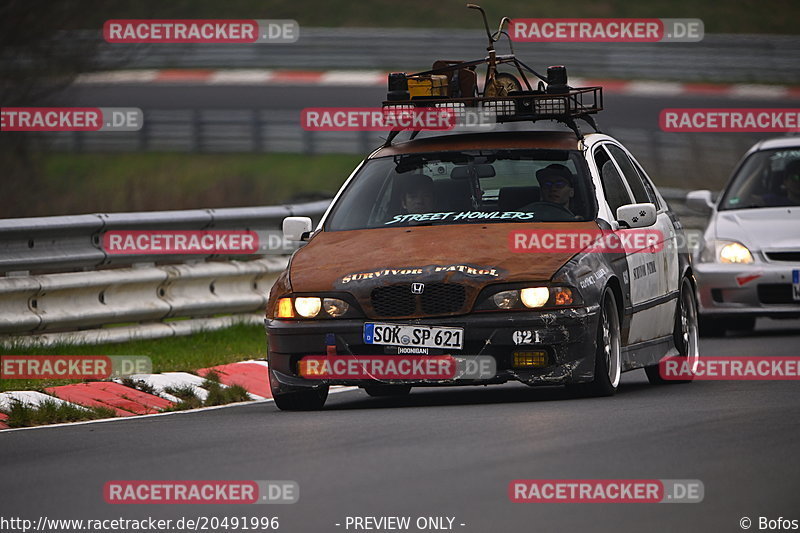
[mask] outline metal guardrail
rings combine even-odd
[[[435,58],[468,60],[480,58],[485,49],[485,36],[479,27],[469,30],[402,28],[323,28],[301,27],[299,41],[290,44],[228,45],[199,44],[181,45],[118,45],[101,43],[98,48],[98,68],[261,68],[364,69],[417,70],[429,67]],[[725,81],[771,83],[796,83],[800,78],[800,37],[792,35],[707,34],[701,42],[683,43],[514,43],[515,53],[534,68],[555,64],[569,65],[572,76],[590,76],[638,79],[662,79],[688,81]],[[100,40],[99,32],[74,33],[73,39]],[[497,49],[505,54],[506,42],[500,42]],[[120,57],[127,57],[125,64],[121,65]],[[435,50],[436,58],[430,56]]]
[[[6,344],[28,340],[12,337],[19,335],[32,335],[53,342],[69,339],[102,340],[115,328],[95,329],[115,324],[137,323],[138,328],[127,326],[128,338],[142,337],[141,327],[164,333],[173,328],[152,329],[153,325],[177,319],[193,319],[195,327],[210,324],[221,315],[229,315],[229,319],[241,318],[265,308],[268,292],[276,276],[286,265],[286,256],[239,262],[214,262],[52,274],[24,277],[0,278],[0,341]]]
[[[330,201],[322,201],[304,204],[264,207],[89,215],[0,220],[0,274],[6,274],[0,280],[0,342],[4,345],[103,342],[186,334],[205,329],[215,329],[236,323],[262,320],[268,293],[277,274],[286,266],[287,256],[292,250],[283,243],[271,250],[265,237],[279,234],[282,221],[286,216],[308,216],[318,222]],[[101,233],[112,230],[225,230],[251,230],[259,235],[261,246],[257,252],[249,255],[111,255],[102,249]]]
[[[304,204],[258,207],[131,213],[100,214],[12,219],[0,219],[0,273],[19,273],[23,275],[30,273],[64,272],[72,270],[99,269],[149,263],[183,263],[188,256],[166,254],[148,255],[110,254],[101,247],[102,233],[113,230],[231,230],[252,231],[259,235],[260,252],[250,255],[199,254],[191,256],[192,261],[236,259],[251,259],[268,254],[286,254],[292,252],[280,246],[270,247],[270,236],[280,235],[282,220],[288,216],[308,216],[318,221],[330,201],[322,201]]]

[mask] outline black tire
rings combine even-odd
[[[676,309],[673,333],[674,342],[680,357],[690,358],[690,368],[696,368],[696,362],[699,358],[699,330],[697,304],[694,291],[688,278],[683,278]],[[685,383],[691,382],[693,377],[683,380],[666,380],[660,374],[658,364],[645,367],[645,371],[650,383],[655,385]]]
[[[321,409],[325,405],[329,390],[329,386],[325,385],[318,386],[313,388],[309,387],[293,386],[282,383],[277,377],[274,371],[270,368],[269,373],[269,380],[272,397],[276,405],[280,410],[289,411],[308,411]],[[268,359],[268,363],[271,363],[271,355]]]
[[[705,317],[700,316],[698,322],[700,335],[704,337],[721,337],[725,335],[726,329],[725,323],[722,319]]]
[[[367,394],[372,397],[380,397],[403,396],[410,393],[412,386],[410,385],[394,384],[388,385],[375,385],[365,386],[364,389]]]
[[[596,342],[594,381],[587,383],[573,384],[567,387],[572,393],[586,397],[601,397],[614,395],[618,387],[621,373],[621,345],[620,322],[615,296],[611,288],[606,288],[601,303]]]
[[[281,410],[288,411],[305,411],[320,410],[324,405],[328,395],[328,386],[312,388],[285,393],[273,394],[273,398],[277,407]]]

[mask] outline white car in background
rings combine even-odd
[[[800,317],[800,136],[771,139],[759,142],[747,152],[735,170],[728,184],[715,204],[709,190],[692,191],[687,196],[687,205],[694,210],[711,215],[703,240],[695,258],[701,333],[708,335],[722,335],[727,331],[746,331],[754,329],[756,317],[789,318]]]

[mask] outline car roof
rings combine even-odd
[[[780,137],[768,139],[759,142],[751,148],[748,152],[796,147],[800,148],[800,136],[786,136],[784,137]]]
[[[378,149],[370,155],[369,159],[403,154],[466,150],[495,149],[548,149],[575,150],[579,149],[579,140],[574,133],[558,131],[511,131],[505,132],[472,133],[453,135],[444,135],[414,139],[410,141],[400,142]]]

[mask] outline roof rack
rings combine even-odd
[[[488,114],[498,123],[525,121],[554,120],[567,125],[578,137],[582,136],[575,119],[582,119],[598,132],[597,124],[592,116],[603,109],[602,87],[573,88],[568,85],[566,68],[561,65],[548,67],[546,76],[541,75],[515,56],[512,39],[504,27],[511,20],[503,16],[496,32],[490,30],[485,12],[479,5],[467,4],[467,8],[481,12],[488,41],[486,58],[469,61],[437,60],[431,70],[410,74],[399,72],[389,73],[387,100],[383,102],[383,108],[403,111],[424,108],[440,108],[451,110],[458,119],[470,110]],[[511,54],[498,55],[493,45],[506,35]],[[476,67],[487,65],[482,94],[478,90]],[[384,146],[388,146],[401,130],[392,130]],[[515,69],[515,73],[498,71],[500,64]],[[528,79],[526,72],[539,79],[535,88]],[[412,139],[418,134],[417,130],[412,132]]]
[[[458,118],[470,111],[478,111],[494,118],[497,123],[550,120],[566,124],[580,139],[582,135],[575,119],[581,119],[596,131],[600,131],[592,115],[597,113],[603,109],[603,98],[602,87],[569,88],[567,92],[559,94],[542,91],[512,91],[508,95],[496,97],[473,97],[461,98],[417,96],[406,100],[387,100],[382,103],[383,109],[408,110],[426,108],[448,109]],[[387,147],[401,130],[392,130],[386,143]],[[411,138],[414,138],[419,131],[414,131]]]

